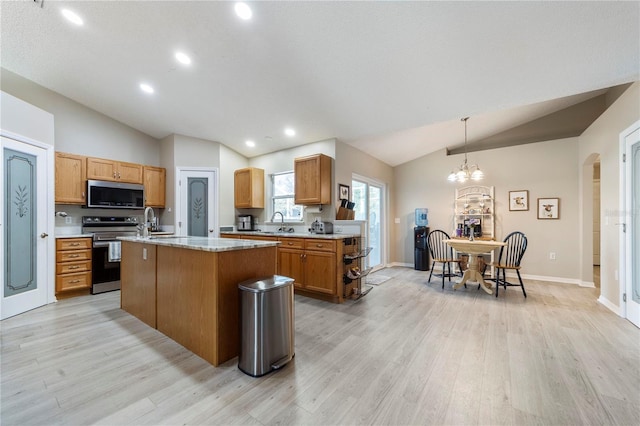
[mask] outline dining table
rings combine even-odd
[[[505,246],[506,242],[496,241],[480,240],[458,239],[450,239],[443,241],[457,251],[461,253],[465,253],[469,255],[468,269],[464,273],[461,281],[452,286],[453,289],[458,289],[464,285],[467,281],[477,281],[482,289],[489,294],[493,294],[493,290],[491,284],[485,281],[482,274],[478,269],[478,261],[477,256],[489,253],[498,248]]]

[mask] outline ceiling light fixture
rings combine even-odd
[[[255,147],[255,142],[251,140],[248,140],[244,143],[249,147]]]
[[[146,83],[141,83],[139,86],[141,90],[145,92],[145,93],[152,94],[154,93],[154,90],[152,86]]]
[[[252,17],[252,11],[251,9],[246,3],[242,2],[236,2],[234,8],[235,12],[237,16],[244,20],[250,20]]]
[[[478,165],[476,164],[469,166],[467,160],[467,120],[470,118],[468,117],[460,119],[464,122],[465,133],[464,146],[464,161],[457,172],[453,171],[449,174],[448,179],[451,182],[455,182],[464,183],[470,179],[474,181],[478,181],[484,179],[484,173],[480,169]]]
[[[62,9],[61,12],[64,17],[71,22],[79,26],[83,26],[83,20],[79,15],[72,11],[68,9]]]
[[[284,132],[287,136],[291,137],[295,136],[296,133],[294,129],[290,128],[285,128]]]
[[[190,65],[191,63],[191,58],[184,53],[180,52],[176,52],[175,55],[176,60],[181,63],[185,65]]]

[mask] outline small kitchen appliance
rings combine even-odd
[[[317,218],[311,225],[310,232],[316,234],[333,234],[333,223],[320,221]]]
[[[252,215],[239,215],[237,219],[237,227],[238,231],[250,231],[254,230],[254,223],[255,225],[254,219]]]

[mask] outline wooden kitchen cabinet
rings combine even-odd
[[[343,269],[343,256],[346,244],[352,242],[354,238],[329,239],[323,238],[306,238],[282,236],[275,237],[266,235],[222,233],[221,238],[238,238],[254,240],[279,240],[280,244],[277,249],[277,274],[293,278],[296,293],[306,296],[341,304],[351,293],[345,295],[345,289]],[[351,246],[347,246],[352,251]]]
[[[80,204],[82,205],[86,203],[86,157],[77,155],[60,152],[55,152],[55,204]]]
[[[143,170],[143,174],[145,194],[145,206],[164,208],[165,206],[166,178],[166,169],[164,168],[148,166],[144,166]]]
[[[313,155],[294,159],[295,185],[295,203],[303,205],[331,204],[331,189],[332,185],[331,178],[331,157],[321,154]]]
[[[88,294],[91,287],[92,275],[91,271],[92,251],[92,238],[58,238],[56,241],[56,297],[60,298],[84,294]]]
[[[235,208],[264,208],[264,169],[250,167],[236,170],[234,173],[234,202]]]
[[[96,180],[113,181],[141,184],[143,183],[143,166],[140,164],[124,162],[106,159],[88,157],[87,160],[87,178]]]

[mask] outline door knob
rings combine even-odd
[[[41,239],[42,237],[43,239],[48,237],[48,234],[46,233],[41,233],[40,235]]]

